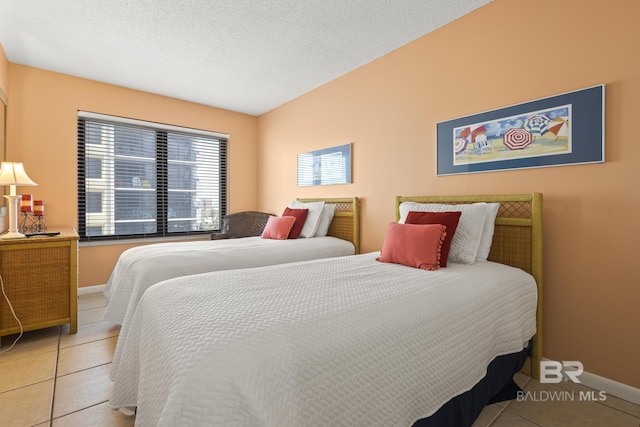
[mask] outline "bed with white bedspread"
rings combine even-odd
[[[119,359],[111,365],[114,384],[110,407],[136,411],[136,425],[290,426],[409,426],[436,413],[451,400],[474,389],[487,373],[487,366],[499,357],[523,351],[533,338],[534,348],[539,344],[540,319],[536,316],[541,296],[540,274],[489,260],[467,264],[450,263],[447,267],[432,271],[376,261],[377,253],[188,276],[164,281],[149,289],[143,296],[129,326],[127,342]],[[501,220],[498,216],[492,254],[502,259],[501,245],[509,245],[518,227],[539,228],[538,219]],[[534,252],[538,252],[539,229],[527,238]],[[531,255],[534,270],[538,269],[539,254]]]
[[[338,256],[352,255],[357,252],[359,243],[359,219],[357,198],[343,198],[341,199],[305,199],[311,202],[322,202],[334,205],[334,216],[327,236],[281,240],[263,239],[258,236],[233,239],[167,243],[163,243],[134,247],[121,254],[108,281],[104,291],[107,301],[104,319],[122,325],[127,318],[131,317],[143,293],[153,284],[172,278],[187,275],[222,270],[244,268]]]
[[[486,365],[497,356],[521,350],[535,333],[536,287],[532,277],[515,268],[489,262],[467,265],[457,264],[432,272],[377,262],[376,253],[336,259],[190,276],[164,282],[148,290],[141,301],[128,334],[128,344],[115,371],[115,387],[110,406],[137,406],[137,425],[224,425],[232,419],[242,426],[260,425],[277,427],[315,425],[406,426],[430,414],[459,391],[469,389],[484,376]]]

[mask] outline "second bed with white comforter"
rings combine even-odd
[[[104,292],[107,299],[107,303],[104,319],[120,324],[132,316],[140,298],[149,287],[161,281],[181,276],[216,271],[260,266],[355,254],[354,246],[351,242],[331,236],[282,240],[263,239],[259,236],[234,239],[154,244],[131,248],[121,254],[108,281]]]
[[[190,426],[209,425],[262,426],[407,426],[434,413],[445,402],[474,386],[485,374],[488,363],[499,355],[521,351],[536,331],[537,290],[533,277],[519,269],[491,262],[479,262],[469,265],[451,264],[445,269],[429,271],[376,261],[379,252],[332,259],[195,275],[168,280],[150,288],[143,296],[128,328],[127,341],[111,368],[115,381],[110,407],[136,410],[136,426]]]

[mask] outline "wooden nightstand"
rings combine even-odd
[[[77,292],[78,270],[78,236],[74,229],[65,229],[56,237],[41,236],[18,239],[0,240],[0,274],[3,280],[5,291],[25,331],[70,323],[70,333],[77,333]],[[0,337],[21,332],[20,328],[13,315],[4,297],[0,294]]]

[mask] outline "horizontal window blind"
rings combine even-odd
[[[226,212],[226,135],[209,132],[95,114],[80,112],[78,116],[78,194],[79,232],[82,240],[131,238],[144,236],[155,237],[159,236],[210,232],[220,229],[221,219]]]

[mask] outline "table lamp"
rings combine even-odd
[[[25,171],[22,163],[14,162],[2,162],[0,169],[0,186],[10,186],[10,194],[3,196],[8,200],[9,204],[8,208],[9,214],[9,226],[8,231],[0,236],[0,239],[13,239],[27,237],[18,231],[18,227],[17,210],[18,200],[21,200],[21,195],[16,195],[16,186],[36,186],[37,184],[29,178]]]

